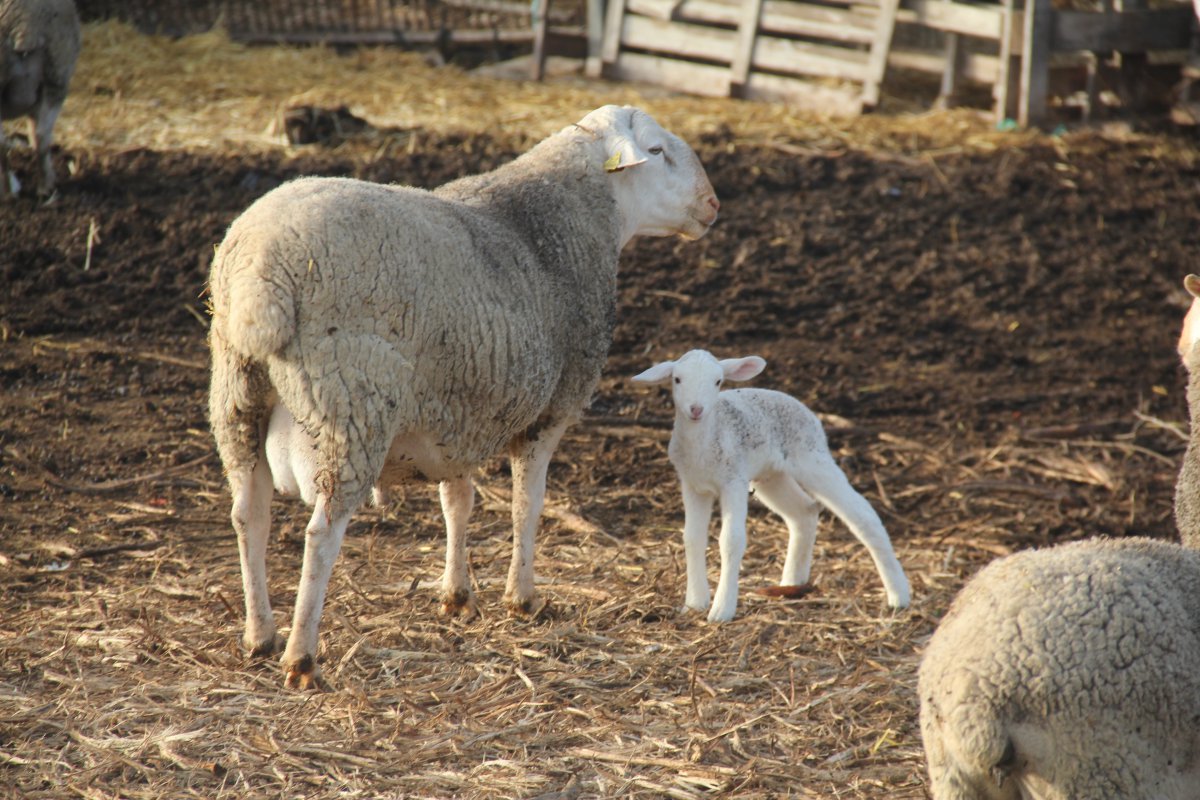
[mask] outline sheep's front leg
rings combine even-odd
[[[708,616],[708,622],[723,622],[731,620],[736,612],[740,566],[746,543],[746,523],[748,508],[749,483],[739,483],[733,487],[727,486],[722,489],[720,500],[722,525],[719,540],[721,559],[721,570],[713,604]]]
[[[446,564],[442,582],[442,613],[472,615],[476,610],[475,598],[469,584],[467,564],[467,527],[474,501],[474,489],[470,477],[465,476],[441,482],[438,488],[447,532]]]
[[[230,472],[229,479],[233,500],[231,517],[238,541],[246,616],[243,644],[254,657],[271,656],[280,649],[282,642],[277,636],[269,599],[266,565],[266,552],[270,526],[270,503],[273,492],[271,472],[265,456],[260,455],[253,469]]]
[[[819,504],[809,495],[788,475],[779,473],[766,480],[753,483],[755,494],[764,505],[784,519],[789,531],[789,543],[780,582],[780,586],[803,586],[810,578],[813,552],[819,517]]]
[[[695,491],[686,481],[680,480],[685,514],[683,537],[686,565],[686,589],[684,610],[704,611],[709,608],[710,596],[706,565],[706,553],[708,532],[715,496]]]
[[[540,431],[535,439],[525,442],[513,452],[511,459],[513,483],[512,513],[514,546],[504,599],[510,609],[519,613],[532,613],[537,607],[534,585],[534,561],[536,530],[544,503],[546,477],[550,460],[565,429],[565,423]]]
[[[40,168],[37,186],[37,193],[40,198],[48,201],[54,197],[56,178],[51,156],[53,140],[53,129],[62,107],[62,99],[55,102],[49,98],[43,98],[38,107],[36,118],[30,124],[31,139],[34,144],[35,156]]]
[[[323,495],[319,495],[306,531],[306,543],[301,577],[297,595],[292,628],[282,659],[288,688],[313,689],[319,686],[320,677],[316,662],[319,624],[329,580],[341,546],[351,513],[346,511],[336,518],[331,518],[328,509],[328,499]]]

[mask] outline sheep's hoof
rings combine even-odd
[[[455,616],[465,619],[469,619],[477,615],[478,611],[476,599],[472,591],[468,589],[463,589],[443,596],[441,610],[442,616]]]
[[[545,609],[548,601],[539,594],[536,593],[524,600],[519,600],[514,597],[505,597],[505,604],[512,614],[531,618],[535,618],[541,614]]]
[[[325,686],[313,656],[306,655],[290,663],[284,663],[285,679],[285,686],[289,689],[304,691],[318,691],[323,690]]]
[[[263,659],[272,657],[282,651],[285,645],[285,641],[282,636],[276,633],[271,636],[267,641],[256,643],[243,638],[243,644],[252,659]]]

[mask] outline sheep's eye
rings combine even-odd
[[[655,145],[648,148],[648,153],[655,155],[659,155],[663,153],[663,147],[659,145]]]
[[[674,383],[676,384],[680,384],[681,383],[681,379],[679,377],[675,377],[674,379]]]
[[[723,381],[722,379],[718,379],[717,381],[716,379],[716,386],[719,387],[722,385]]]

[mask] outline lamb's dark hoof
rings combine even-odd
[[[285,686],[289,689],[304,691],[322,691],[325,686],[313,656],[306,655],[296,661],[284,664],[285,678]]]

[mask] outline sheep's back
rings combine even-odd
[[[30,77],[40,83],[44,81],[56,93],[64,93],[73,73],[81,45],[81,31],[79,18],[72,0],[0,0],[0,84],[7,84],[17,71],[16,54],[38,52],[41,63],[40,75]],[[32,107],[31,102],[20,106],[1,109],[7,117],[27,113]]]
[[[215,325],[227,331],[223,336],[243,355],[272,361],[272,383],[285,385],[282,394],[314,397],[312,409],[291,408],[299,421],[314,430],[327,418],[344,418],[346,405],[372,393],[383,397],[379,420],[393,407],[406,428],[434,431],[456,461],[471,463],[496,453],[508,440],[536,422],[554,398],[579,331],[564,290],[538,266],[536,255],[526,240],[485,211],[408,187],[385,186],[347,179],[312,178],[291,182],[261,198],[233,224],[214,261],[211,279]]]

